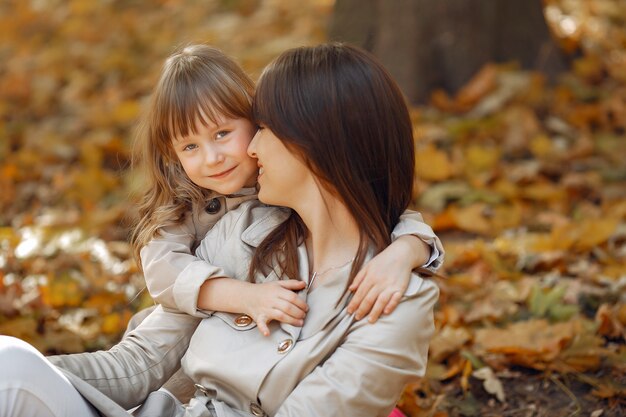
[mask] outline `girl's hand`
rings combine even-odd
[[[355,277],[349,289],[354,295],[347,308],[348,313],[355,313],[355,318],[359,320],[369,314],[368,319],[370,323],[375,323],[382,313],[389,314],[395,310],[407,288],[413,269],[421,266],[428,260],[429,246],[415,236],[410,235],[401,237],[364,265]]]
[[[304,289],[306,285],[303,281],[295,280],[282,280],[257,284],[253,284],[250,288],[250,301],[247,305],[247,314],[255,321],[260,332],[266,337],[270,334],[268,323],[274,320],[296,326],[302,326],[308,307],[305,301],[298,297],[296,291]]]

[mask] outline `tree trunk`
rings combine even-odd
[[[361,46],[377,55],[395,78],[411,102],[423,101],[428,98],[433,88],[443,88],[452,94],[462,86],[487,62],[518,61],[522,67],[542,70],[551,76],[566,68],[565,61],[551,38],[544,19],[541,0],[336,0],[335,11],[329,32],[331,39],[349,42]]]

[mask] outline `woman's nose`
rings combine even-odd
[[[257,130],[256,134],[254,136],[248,146],[247,151],[248,156],[252,157],[253,158],[257,158],[256,151],[257,142],[259,134],[260,134],[260,130]]]

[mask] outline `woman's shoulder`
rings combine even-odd
[[[396,328],[398,332],[397,338],[409,329],[413,329],[422,328],[425,321],[427,322],[432,319],[434,308],[439,298],[439,288],[435,282],[429,278],[424,278],[413,272],[409,284],[400,302],[394,311],[387,315],[382,315],[373,327],[373,332],[377,333],[376,326],[385,327]],[[369,323],[365,320],[360,320],[356,326],[359,327]],[[381,333],[384,334],[389,334],[389,329]],[[410,333],[404,335],[411,338]]]

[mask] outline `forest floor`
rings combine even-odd
[[[577,1],[547,1],[564,16],[582,22],[575,34],[559,41],[566,50],[579,50],[570,71],[550,83],[542,74],[521,70],[513,64],[487,65],[456,95],[434,90],[431,102],[411,109],[416,139],[416,174],[413,207],[421,211],[443,240],[447,252],[436,319],[437,332],[431,346],[427,377],[406,389],[399,406],[408,416],[626,416],[626,33],[624,2],[597,0],[593,9],[567,9]],[[201,1],[159,0],[148,5],[141,2],[72,0],[44,2],[12,0],[0,4],[0,59],[7,64],[0,72],[0,332],[24,338],[46,353],[89,351],[109,347],[119,339],[131,314],[152,303],[126,243],[130,226],[136,221],[133,203],[142,181],[129,168],[133,129],[163,61],[176,45],[207,40],[234,57],[255,77],[269,60],[288,47],[323,41],[333,1]]]

